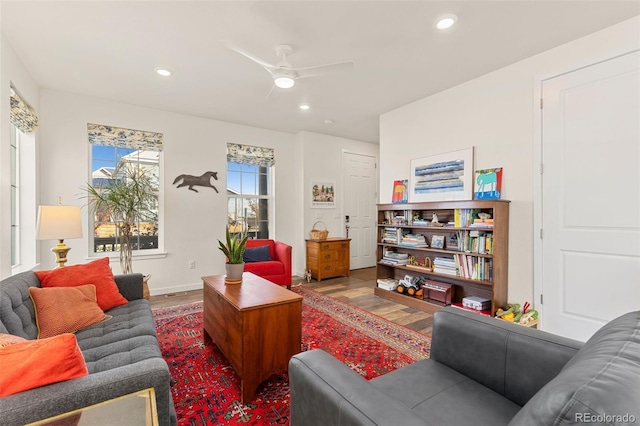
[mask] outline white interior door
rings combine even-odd
[[[375,266],[376,228],[376,157],[350,153],[343,153],[343,182],[344,186],[343,205],[343,221],[348,215],[348,236],[351,240],[350,251],[351,256],[350,263],[350,269],[357,269]]]
[[[640,54],[634,52],[547,80],[542,83],[543,108],[542,113],[542,293],[543,303],[542,328],[547,331],[585,341],[604,323],[626,312],[640,309]]]

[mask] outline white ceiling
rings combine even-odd
[[[175,112],[292,133],[305,130],[375,143],[379,140],[379,115],[520,60],[640,14],[640,4],[637,0],[617,1],[521,1],[517,0],[489,1],[258,1],[1,1],[1,29],[39,86]],[[276,63],[275,45],[291,44],[295,52],[288,59],[295,68],[345,61],[355,61],[355,70],[347,74],[301,79],[292,90],[277,89],[266,99],[272,83],[269,75],[258,65],[224,47],[223,38],[272,63]],[[432,26],[437,16],[451,11],[460,16],[455,28],[439,32]],[[162,79],[153,72],[158,65],[173,70],[174,76]],[[309,111],[300,111],[297,107],[303,101],[312,105]]]

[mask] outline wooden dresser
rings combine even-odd
[[[310,239],[306,240],[306,268],[311,271],[312,277],[319,281],[323,279],[339,276],[349,275],[350,265],[350,239],[338,238],[328,238],[324,240],[318,240]]]

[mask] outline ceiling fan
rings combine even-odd
[[[276,87],[287,89],[293,87],[296,79],[303,78],[321,76],[336,74],[354,70],[354,62],[345,62],[315,66],[300,68],[293,68],[286,58],[294,52],[290,45],[278,45],[275,50],[280,60],[276,65],[271,64],[253,55],[241,48],[227,41],[222,41],[228,48],[240,54],[262,66],[271,76]]]

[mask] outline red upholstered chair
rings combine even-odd
[[[248,239],[246,246],[244,271],[250,272],[274,283],[285,286],[290,289],[292,280],[292,247],[282,242],[275,241],[271,239]],[[271,260],[261,261],[247,261],[247,257],[251,255],[251,249],[265,246],[269,246],[269,256]]]

